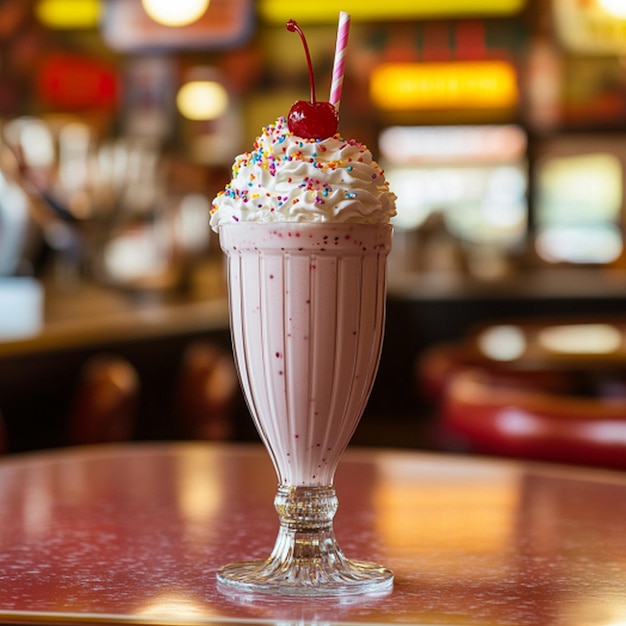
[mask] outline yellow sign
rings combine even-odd
[[[478,61],[435,63],[384,63],[375,68],[370,79],[370,94],[373,102],[378,109],[390,111],[460,109],[512,108],[517,105],[519,97],[516,72],[512,65],[505,61],[495,60],[493,61]]]
[[[339,4],[334,0],[315,0],[315,2],[295,2],[291,0],[258,0],[258,12],[262,19],[269,22],[280,23],[292,18],[304,22],[335,22],[340,9],[349,13],[354,20],[364,21],[381,20],[389,20],[442,17],[511,15],[520,12],[527,0],[386,0],[382,1],[344,0]]]
[[[102,14],[102,4],[101,0],[39,0],[34,6],[34,10],[37,17],[43,24],[51,28],[68,29],[87,29],[97,27]]]

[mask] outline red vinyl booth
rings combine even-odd
[[[459,342],[433,347],[419,359],[417,375],[420,387],[437,407],[438,430],[442,446],[473,452],[626,469],[626,321],[582,321],[545,320],[491,325],[477,329]]]

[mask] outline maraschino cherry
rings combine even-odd
[[[339,120],[336,108],[329,102],[321,102],[316,100],[315,93],[315,87],[312,64],[306,39],[303,32],[295,20],[289,20],[286,24],[286,28],[291,32],[297,32],[301,38],[305,52],[309,75],[311,91],[311,101],[297,100],[291,108],[288,117],[288,127],[291,132],[300,137],[315,139],[323,139],[333,136],[337,131]]]

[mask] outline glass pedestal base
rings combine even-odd
[[[233,590],[246,593],[259,593],[298,596],[333,596],[363,594],[386,594],[393,588],[393,573],[388,569],[373,563],[347,559],[337,545],[331,523],[337,508],[337,500],[333,486],[294,487],[280,486],[274,503],[280,518],[280,530],[272,553],[267,560],[228,564],[217,571],[218,588],[224,591]]]
[[[223,567],[217,572],[218,588],[224,591],[233,590],[246,593],[258,593],[295,596],[338,596],[362,594],[373,595],[387,594],[393,587],[393,573],[385,568],[368,562],[344,560],[341,568],[331,567],[329,571],[319,563],[296,564],[286,567],[274,567],[270,560],[235,563]]]

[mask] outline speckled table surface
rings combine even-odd
[[[309,600],[225,595],[216,590],[215,571],[220,565],[235,560],[266,557],[273,544],[278,524],[273,504],[277,478],[262,447],[193,443],[131,444],[59,450],[4,458],[0,463],[0,623],[253,624],[353,623],[570,626],[626,623],[626,473],[403,451],[352,449],[345,454],[335,479],[340,505],[335,522],[336,535],[347,556],[377,561],[394,570],[397,583],[388,596]]]

